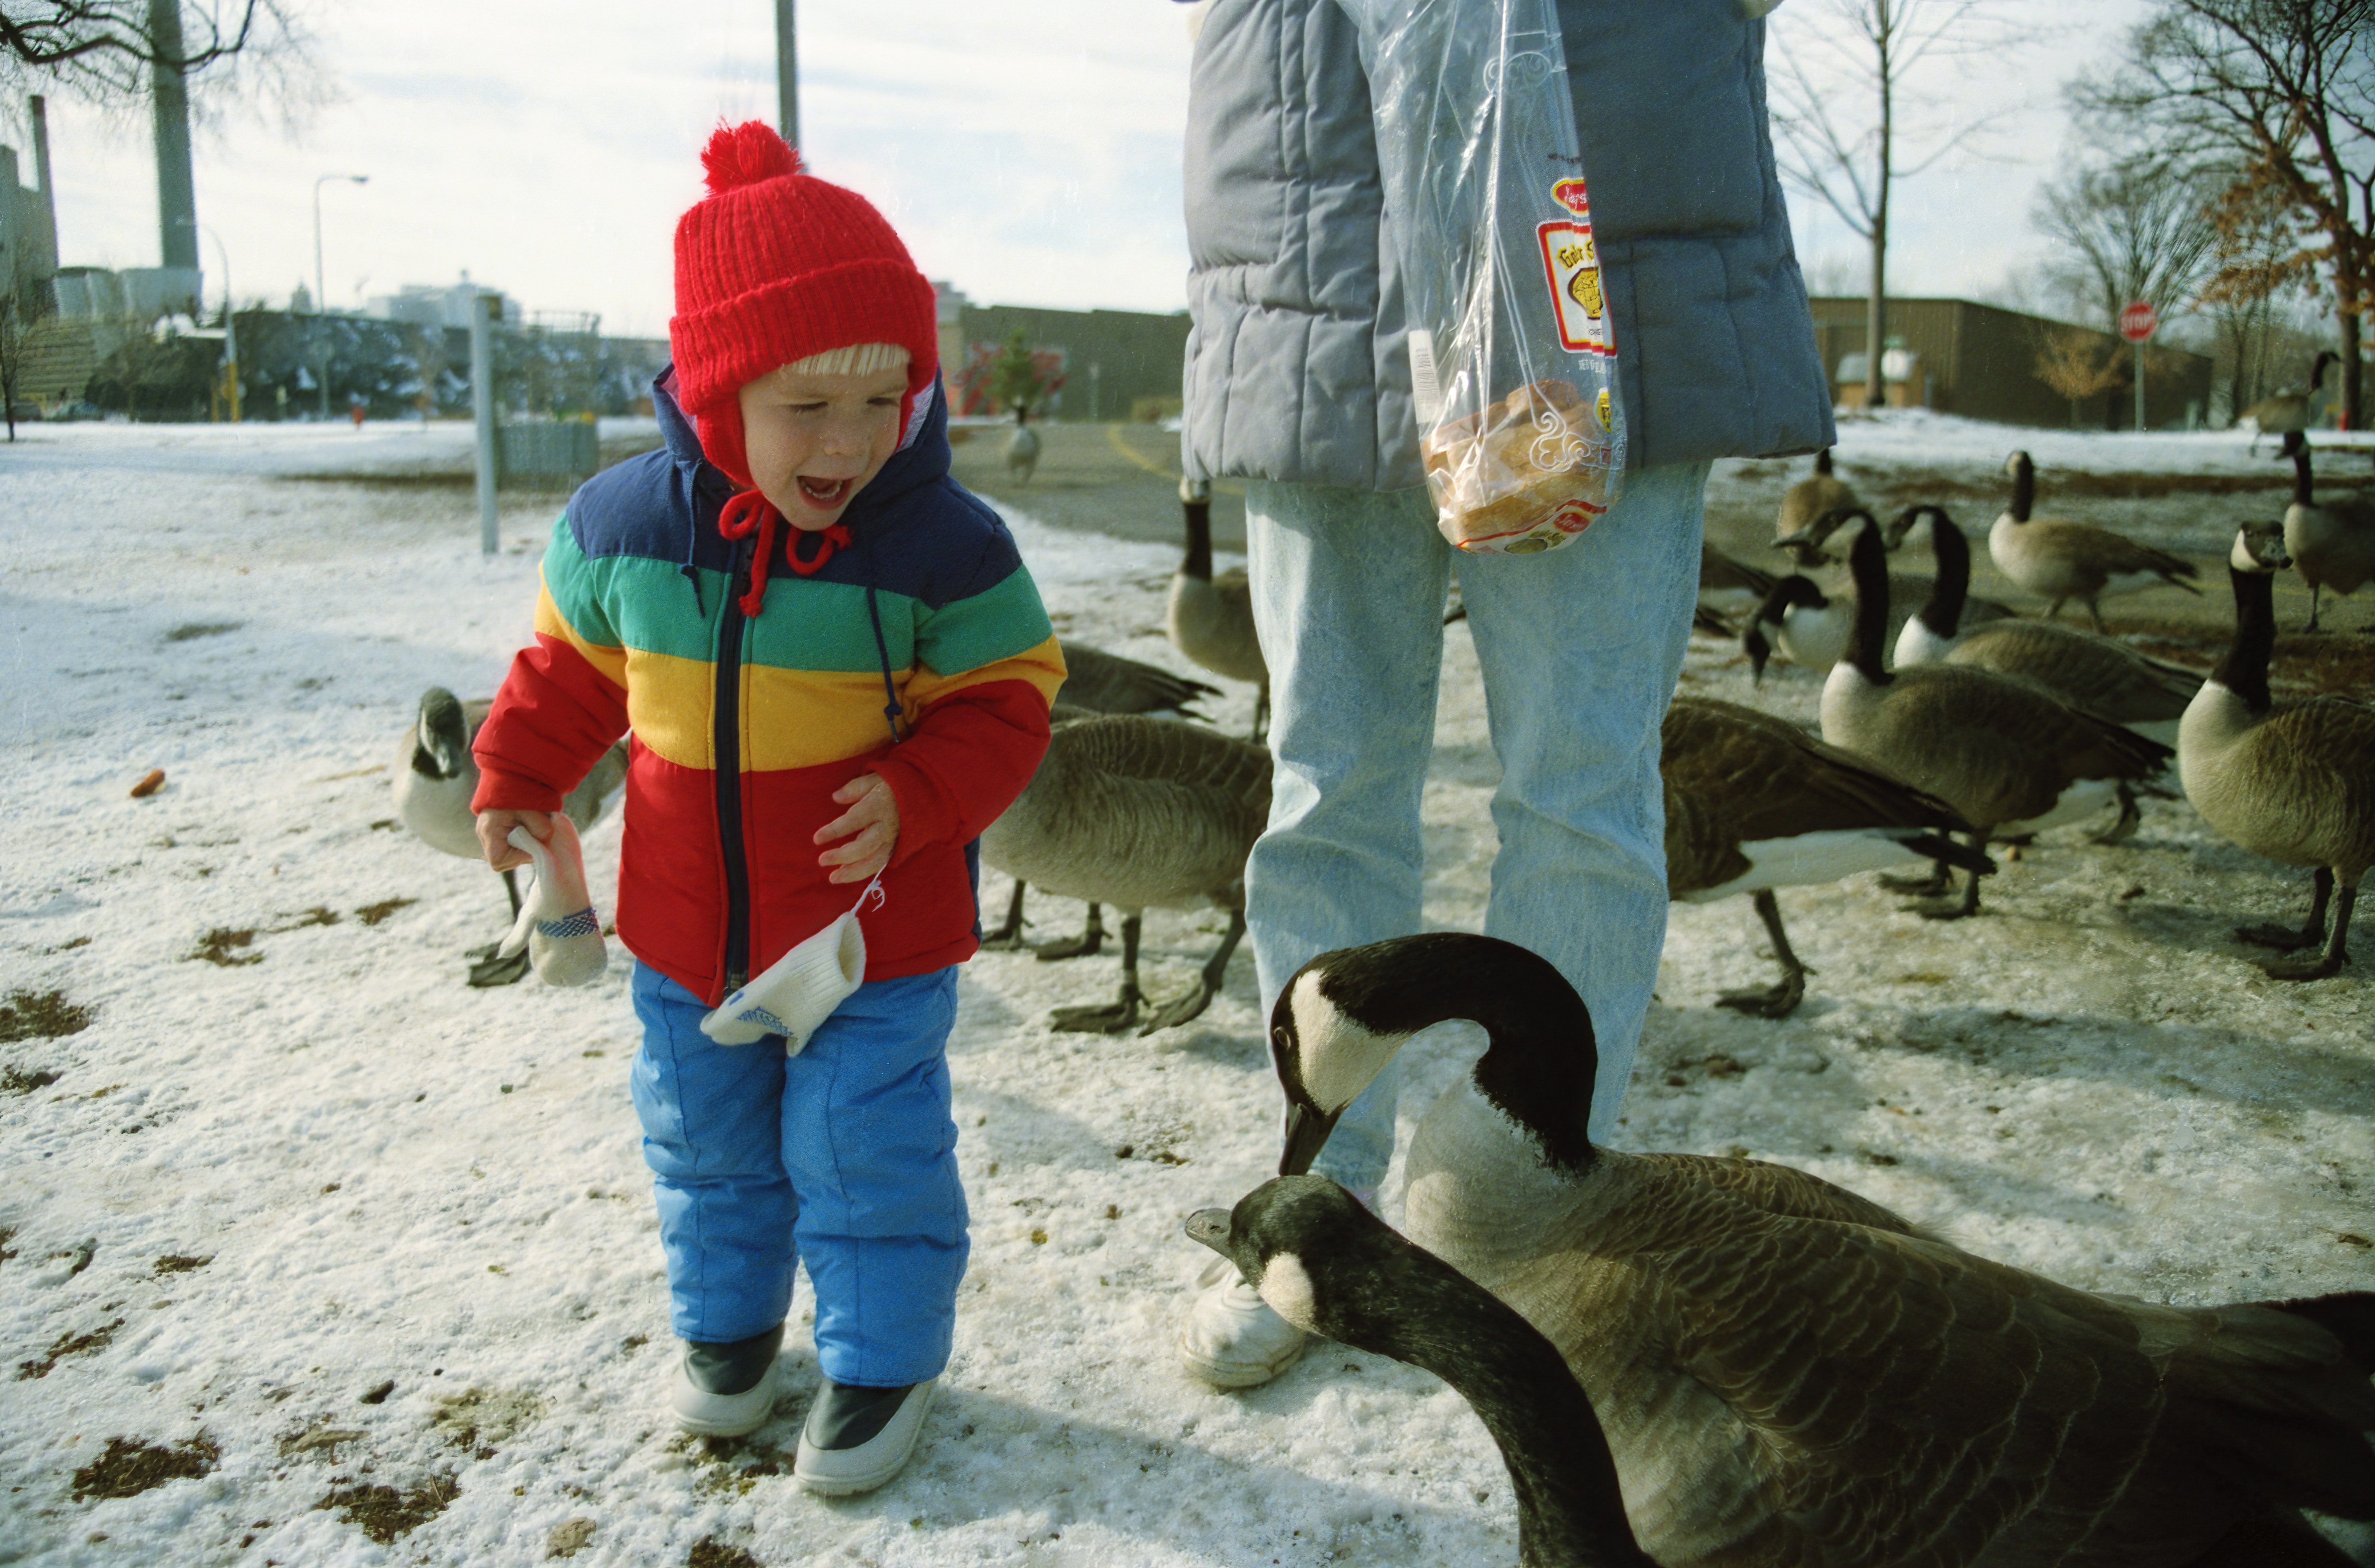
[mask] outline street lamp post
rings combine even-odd
[[[218,233],[208,226],[200,223],[200,228],[214,243],[222,265],[225,301],[223,312],[231,423],[240,422],[242,415],[242,391],[236,337],[235,303],[226,247]]]
[[[341,180],[360,184],[368,183],[369,175],[331,173],[317,177],[313,188],[313,230],[316,256],[316,291],[314,309],[317,317],[326,312],[326,299],[324,274],[321,193],[324,183]],[[317,385],[321,418],[326,420],[328,414],[327,389],[327,344],[323,342],[320,353],[320,374]]]

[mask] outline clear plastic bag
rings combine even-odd
[[[1612,504],[1619,491],[1625,435],[1612,325],[1602,288],[1554,0],[1341,0],[1360,29],[1388,208],[1400,240],[1421,453],[1443,534],[1462,550],[1528,554],[1569,542]]]

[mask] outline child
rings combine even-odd
[[[1010,537],[992,513],[952,482],[937,360],[935,295],[884,218],[862,196],[811,177],[772,129],[753,122],[716,132],[704,154],[710,193],[678,225],[672,367],[654,386],[665,448],[608,470],[574,494],[548,547],[533,646],[520,653],[477,738],[479,835],[497,867],[526,858],[505,842],[514,824],[545,838],[549,814],[621,731],[632,730],[616,930],[636,960],[631,992],[644,1033],[631,1083],[655,1183],[680,1357],[669,1398],[679,1424],[701,1435],[743,1435],[768,1419],[797,1254],[816,1291],[814,1342],[825,1380],[798,1441],[794,1475],[811,1491],[848,1494],[883,1485],[906,1463],[951,1348],[955,1291],[969,1253],[945,1058],[958,964],[976,950],[975,839],[1026,784],[1048,742],[1048,706],[1064,673],[1050,624]],[[865,980],[794,1056],[779,1036],[738,1048],[714,1044],[698,1024],[727,995],[850,910],[879,876],[862,914]]]

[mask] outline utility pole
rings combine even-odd
[[[786,142],[797,149],[799,145],[795,15],[796,0],[775,0],[779,103],[779,129]]]
[[[490,360],[491,313],[500,302],[497,296],[480,292],[469,301],[470,362],[476,433],[476,488],[479,512],[482,554],[491,559],[499,546],[496,497],[497,462],[495,411]]]

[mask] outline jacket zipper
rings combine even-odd
[[[735,586],[749,572],[750,541],[737,544],[728,572],[717,645],[714,717],[714,754],[719,838],[727,891],[725,967],[725,993],[730,994],[747,983],[749,961],[749,878],[742,828],[738,734],[739,666],[745,619]]]

